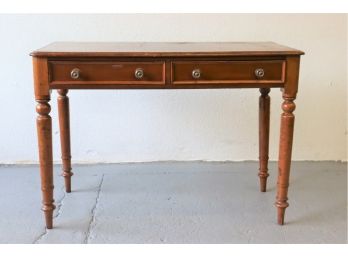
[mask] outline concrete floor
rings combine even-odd
[[[73,191],[70,195],[63,192],[63,178],[59,176],[59,167],[55,165],[55,196],[57,208],[55,214],[53,230],[45,230],[41,210],[41,197],[38,166],[0,166],[0,243],[347,243],[347,163],[331,162],[294,162],[292,167],[291,186],[289,192],[290,206],[287,210],[285,226],[276,225],[276,210],[274,206],[277,164],[271,162],[268,192],[263,194],[258,191],[257,162],[218,163],[192,162],[162,162],[156,163],[97,165],[73,165]]]

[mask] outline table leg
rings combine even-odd
[[[67,193],[71,193],[71,177],[73,174],[71,171],[71,158],[70,135],[70,129],[69,106],[69,99],[67,95],[68,90],[62,89],[57,91],[59,95],[57,100],[58,104],[59,121],[60,133],[61,149],[62,157],[61,155],[62,161],[62,175],[65,181],[65,189]]]
[[[277,188],[278,186],[276,201],[275,205],[276,205],[278,212],[278,224],[283,225],[284,221],[285,210],[289,205],[287,201],[288,199],[287,195],[288,193],[289,180],[291,160],[292,145],[293,139],[294,122],[295,116],[294,118],[293,112],[296,106],[294,102],[295,96],[291,97],[283,94],[284,101],[282,107],[283,112],[281,116],[280,141],[279,151],[278,172],[278,177]]]
[[[41,186],[43,197],[43,202],[42,210],[44,211],[46,223],[46,228],[51,229],[53,225],[53,211],[55,208],[53,196],[53,191],[54,187],[53,182],[53,167],[52,144],[52,123],[50,115],[49,115],[51,108],[49,104],[49,100],[36,100],[38,103],[36,108],[37,114],[38,112],[37,123],[38,142],[39,150],[40,173],[41,179]]]
[[[266,192],[267,177],[269,176],[268,172],[269,146],[269,138],[270,116],[270,99],[269,95],[270,89],[268,88],[261,88],[260,91],[261,95],[259,98],[259,171],[258,175],[260,179],[260,192]]]

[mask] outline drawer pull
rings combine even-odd
[[[136,69],[134,75],[135,73],[135,78],[139,79],[143,78],[144,74],[144,73],[143,69],[139,68]]]
[[[74,68],[71,72],[70,74],[72,79],[78,79],[80,76],[80,70],[78,68]]]
[[[255,70],[255,76],[259,79],[263,78],[265,74],[264,69],[260,68],[259,68]]]
[[[192,77],[195,79],[199,79],[201,77],[201,73],[200,69],[194,69],[192,72]]]

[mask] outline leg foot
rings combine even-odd
[[[46,227],[48,229],[52,229],[53,227],[53,212],[54,208],[50,210],[45,209],[47,210],[43,209],[45,217]]]
[[[285,208],[282,208],[278,207],[277,210],[277,220],[279,225],[284,225],[284,224]]]
[[[260,177],[260,192],[266,192],[267,182],[267,177]]]

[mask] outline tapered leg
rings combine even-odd
[[[268,172],[268,168],[269,138],[270,116],[270,99],[269,95],[270,89],[268,88],[261,88],[260,91],[261,95],[259,98],[259,171],[258,175],[260,179],[260,192],[266,192],[267,177],[269,176]]]
[[[41,180],[41,186],[43,197],[43,202],[42,210],[44,211],[46,223],[46,228],[51,229],[53,225],[53,211],[55,208],[53,196],[53,191],[54,187],[53,182],[53,168],[52,145],[52,125],[51,118],[49,114],[51,109],[49,104],[49,100],[37,100],[38,103],[36,108],[37,114],[38,112],[37,123],[38,142],[39,150],[40,170]]]
[[[61,149],[62,157],[61,155],[62,161],[62,175],[65,181],[65,188],[67,193],[71,192],[71,177],[73,174],[71,171],[71,158],[70,135],[70,128],[69,105],[69,99],[67,95],[68,91],[69,90],[64,89],[58,90],[58,94],[59,94],[57,102],[58,102],[59,123],[60,131]]]
[[[278,224],[283,225],[284,221],[285,210],[289,205],[287,201],[288,199],[287,195],[288,193],[289,180],[291,160],[292,145],[293,139],[294,122],[295,116],[294,118],[293,112],[296,106],[294,102],[295,98],[282,95],[284,100],[282,107],[283,112],[281,116],[280,140],[279,153],[278,170],[277,195],[275,204],[277,208],[278,214]]]

